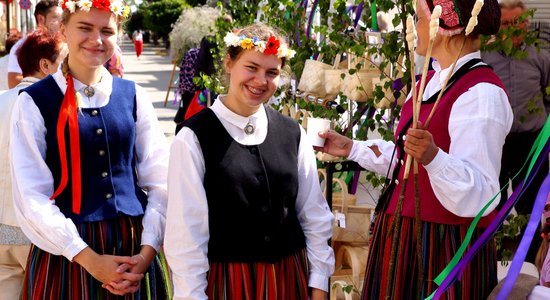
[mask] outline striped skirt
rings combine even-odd
[[[417,281],[418,277],[418,262],[416,254],[416,237],[413,218],[403,217],[398,240],[398,253],[395,265],[393,284],[390,290],[390,299],[415,299],[420,294],[423,300],[439,287],[433,281],[447,265],[460,246],[466,234],[468,225],[447,225],[424,222],[422,226],[423,252],[423,284],[420,292]],[[491,242],[484,246],[465,269],[463,274],[444,295],[442,299],[456,300],[467,299],[471,300],[480,299],[486,299],[497,283],[497,264],[495,243]],[[388,277],[388,266],[392,239],[392,235],[389,230],[393,216],[386,214],[379,214],[376,221],[373,238],[367,264],[362,294],[362,298],[371,300],[385,299]],[[472,239],[474,242],[484,230],[477,228],[474,232]]]
[[[76,263],[72,263],[64,257],[53,255],[33,245],[30,251],[21,299],[79,300],[126,299],[157,299],[162,300],[171,299],[171,283],[165,258],[162,251],[155,258],[141,282],[140,288],[138,292],[121,296],[114,295],[102,287],[102,283],[93,278],[86,270]],[[130,256],[138,254],[140,250],[142,225],[141,224],[142,217],[121,216],[115,219],[95,222],[82,223],[76,226],[80,235],[89,246],[99,254]]]
[[[208,281],[207,294],[209,299],[224,300],[277,300],[300,299],[308,299],[308,266],[306,250],[304,249],[275,263],[229,263],[211,262],[208,277]]]

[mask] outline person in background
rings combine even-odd
[[[24,233],[33,243],[27,264],[22,299],[170,299],[170,281],[165,260],[160,252],[164,234],[167,193],[167,179],[168,147],[151,102],[143,88],[133,82],[112,76],[103,66],[113,53],[122,22],[130,9],[118,0],[91,1],[91,7],[78,8],[72,0],[62,3],[63,10],[61,31],[70,52],[57,72],[23,90],[14,106],[12,117],[10,143],[15,215]]]
[[[0,59],[0,91],[7,90],[9,89],[8,82],[8,74],[7,76],[8,70],[8,65],[10,56],[9,53],[11,49],[18,40],[21,39],[21,34],[17,32],[18,33],[10,34],[6,40],[5,46],[6,52],[7,54],[1,58]]]
[[[169,195],[165,241],[165,251],[174,279],[174,299],[308,299],[308,289],[310,300],[326,299],[329,279],[334,269],[334,253],[328,242],[332,233],[332,214],[320,189],[314,153],[304,131],[297,122],[264,105],[275,93],[284,63],[294,55],[280,35],[271,28],[260,24],[255,24],[226,35],[227,50],[224,66],[229,78],[228,94],[219,96],[212,106],[204,109],[186,122],[172,144],[169,168]]]
[[[119,45],[117,44],[116,43],[114,52],[112,56],[104,65],[107,70],[112,74],[110,75],[117,77],[122,78],[124,74],[124,69],[122,59],[122,51]]]
[[[486,0],[479,14],[478,24],[468,36],[463,33],[475,2],[471,0],[444,1],[438,33],[435,39],[432,54],[434,71],[428,73],[425,90],[421,96],[422,102],[417,130],[412,128],[413,110],[411,97],[406,101],[400,113],[400,121],[395,133],[395,142],[379,140],[354,141],[331,130],[318,134],[327,140],[321,151],[358,162],[362,167],[385,176],[391,170],[391,183],[378,203],[373,236],[369,251],[362,294],[363,299],[425,299],[438,287],[433,281],[448,264],[461,245],[472,220],[499,190],[498,177],[504,140],[510,129],[513,116],[503,84],[493,71],[479,58],[480,35],[495,34],[499,28],[500,10],[496,0]],[[497,263],[495,242],[490,242],[480,250],[459,280],[444,293],[445,299],[486,299],[497,283]],[[415,226],[415,192],[411,173],[405,190],[400,227],[390,230],[404,181],[404,163],[408,154],[418,162],[418,178],[422,240],[421,244],[423,261],[417,259],[417,237]],[[431,15],[439,0],[418,0],[416,9],[417,54],[427,56]],[[491,205],[473,233],[473,239],[478,238],[494,216],[497,202]],[[423,128],[449,72],[454,72],[428,127]],[[392,256],[390,251],[393,238],[397,241],[396,255]],[[422,264],[423,278],[419,283],[418,264]],[[456,57],[460,57],[453,71],[451,67]],[[396,265],[390,274],[390,260]],[[393,278],[393,284],[388,284],[388,278]]]
[[[550,112],[550,94],[548,90],[550,86],[550,53],[543,49],[539,49],[534,45],[527,45],[524,40],[528,27],[528,22],[524,15],[527,9],[521,0],[501,0],[500,4],[501,12],[501,33],[497,35],[497,42],[505,43],[510,38],[515,50],[526,54],[524,58],[508,55],[500,51],[483,52],[482,58],[493,67],[495,72],[502,80],[506,88],[514,115],[513,125],[504,145],[500,175],[500,184],[503,188],[511,179],[514,190],[525,176],[527,168],[518,176],[514,178],[525,162],[534,143],[546,121]],[[538,190],[549,171],[548,162],[545,162],[533,180],[530,186],[516,204],[515,209],[518,214],[526,215],[531,213]],[[533,262],[541,240],[539,235],[535,235],[525,261]],[[504,189],[501,195],[501,206],[508,198],[508,192]],[[505,34],[505,31],[518,30],[520,34],[516,35]]]
[[[1,299],[19,299],[26,265],[30,247],[30,242],[17,223],[13,206],[9,148],[9,133],[12,109],[17,98],[20,90],[27,87],[48,75],[56,72],[60,63],[67,53],[60,35],[51,35],[47,30],[37,29],[27,37],[24,43],[19,47],[17,54],[24,78],[16,87],[0,95],[0,153],[0,285]]]
[[[61,18],[61,9],[58,4],[58,0],[42,0],[37,3],[34,12],[34,16],[38,27],[44,26],[52,34],[58,32]],[[8,87],[13,88],[20,82],[23,77],[21,69],[18,63],[16,52],[25,39],[25,36],[14,45],[10,51],[10,58],[8,64]]]
[[[133,33],[132,41],[133,39],[136,55],[139,61],[143,48],[143,34],[140,28]]]

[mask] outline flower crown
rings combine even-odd
[[[122,1],[118,0],[80,0],[76,1],[70,0],[61,0],[60,5],[63,10],[67,10],[71,13],[74,13],[77,7],[82,11],[89,12],[90,8],[96,8],[108,11],[118,16],[127,17],[129,14],[130,10],[129,6],[125,5]]]
[[[268,40],[264,41],[256,37],[250,38],[243,35],[237,35],[232,32],[228,32],[224,38],[225,46],[239,47],[239,46],[246,50],[255,50],[266,55],[275,55],[279,58],[283,58],[290,59],[295,56],[296,51],[288,48],[285,44],[281,44],[280,40],[274,36],[270,36]]]

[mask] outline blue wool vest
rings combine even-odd
[[[298,182],[297,158],[300,139],[300,130],[296,122],[267,107],[268,125],[268,133],[265,141],[258,145],[246,146],[238,143],[230,136],[212,110],[204,109],[186,122],[184,126],[188,127],[197,135],[205,161],[204,186],[208,202],[210,238],[208,248],[208,259],[213,262],[274,262],[295,253],[299,250],[305,248],[305,238],[295,210]]]
[[[135,129],[136,115],[135,84],[129,81],[113,77],[113,89],[109,102],[106,106],[97,108],[84,108],[78,114],[81,159],[82,189],[81,211],[80,215],[74,214],[71,208],[71,191],[72,187],[71,170],[69,166],[69,181],[67,186],[64,190],[55,200],[62,213],[76,224],[84,222],[98,221],[114,218],[120,215],[138,216],[144,214],[147,198],[145,193],[137,184],[137,175],[135,171]],[[54,178],[54,188],[58,187],[61,176],[61,168],[56,127],[62,101],[64,96],[53,77],[49,76],[23,90],[31,96],[39,109],[43,118],[46,129],[46,162]],[[67,125],[65,134],[66,138],[68,162],[70,167],[69,133]]]

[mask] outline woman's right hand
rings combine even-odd
[[[320,151],[336,156],[345,157],[349,156],[353,145],[353,141],[349,138],[339,134],[332,130],[327,130],[329,131],[319,132],[319,136],[325,139],[325,143],[323,147],[314,147],[314,149]]]
[[[142,274],[138,274],[127,272],[121,273],[116,270],[123,264],[134,265],[139,262],[134,258],[125,256],[104,255],[100,255],[95,252],[91,248],[87,247],[72,259],[80,265],[97,280],[103,283],[118,282],[125,281],[138,282],[145,276]]]

